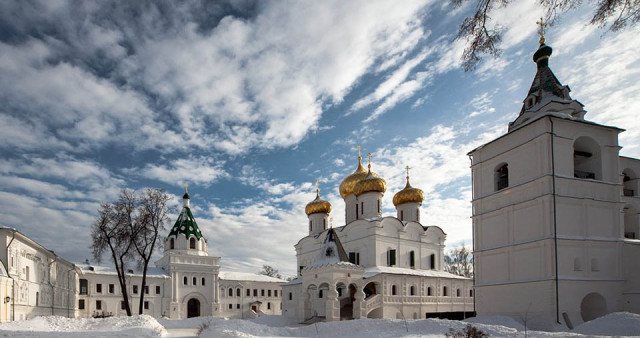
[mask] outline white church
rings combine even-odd
[[[386,190],[386,181],[371,170],[370,157],[368,170],[364,169],[359,155],[356,171],[342,180],[339,191],[345,202],[345,225],[328,229],[331,204],[320,198],[318,189],[316,199],[306,205],[305,211],[309,220],[309,233],[295,245],[298,270],[298,277],[283,286],[283,315],[299,322],[332,321],[363,318],[417,319],[435,317],[458,319],[473,315],[473,292],[471,279],[444,272],[444,251],[446,234],[437,226],[423,226],[420,222],[420,209],[423,199],[423,192],[409,184],[408,171],[406,187],[392,198],[398,213],[394,216],[382,216],[382,198]]]
[[[267,276],[251,273],[224,271],[220,270],[220,257],[209,256],[207,241],[201,232],[191,212],[189,196],[185,191],[182,210],[164,243],[163,257],[148,269],[145,289],[141,287],[142,275],[139,271],[129,270],[127,276],[127,290],[132,313],[138,314],[140,296],[144,294],[143,313],[156,317],[183,318],[202,316],[213,316],[233,318],[253,318],[263,315],[277,315],[281,313],[281,285],[287,281]],[[120,284],[114,268],[83,263],[70,263],[15,229],[0,228],[0,246],[5,250],[0,250],[0,322],[27,319],[42,315],[56,315],[68,317],[102,317],[126,315]]]
[[[638,179],[640,160],[619,155],[618,134],[624,130],[587,121],[582,103],[570,97],[570,87],[561,84],[548,66],[552,50],[545,42],[541,31],[540,47],[533,56],[537,71],[518,117],[509,125],[508,133],[470,152],[473,187],[473,232],[476,310],[478,315],[508,315],[528,322],[531,327],[545,329],[559,324],[570,328],[608,313],[619,311],[640,312],[640,188]]]

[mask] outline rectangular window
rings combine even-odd
[[[267,304],[267,309],[271,309],[271,304],[269,301]]]
[[[157,295],[161,293],[161,289],[160,286],[156,286],[155,288],[156,292]]]
[[[292,292],[289,292],[289,300],[292,300]]]
[[[138,285],[133,285],[133,294],[138,294]]]
[[[246,289],[246,297],[250,297],[251,293],[251,290],[250,289]]]
[[[349,261],[354,264],[358,265],[360,264],[359,257],[359,253],[357,252],[349,252]]]
[[[435,268],[435,254],[431,254],[430,257],[430,267],[433,271]]]
[[[125,303],[126,302],[122,301],[120,303],[121,306],[120,307],[121,310],[125,310]]]
[[[233,308],[233,304],[229,304],[228,306],[229,310],[232,310]]]
[[[278,290],[274,290],[274,297],[278,297]]]
[[[145,285],[144,289],[144,293],[148,295],[149,293],[149,286],[147,285]]]
[[[264,297],[265,295],[265,291],[263,288],[261,291],[261,297]]]
[[[109,284],[108,289],[110,294],[114,294],[115,290],[115,285],[113,284]]]
[[[305,266],[299,266],[299,275],[300,275]]]
[[[80,295],[87,295],[88,291],[88,281],[85,279],[80,279],[79,281],[80,291]]]
[[[207,285],[205,283],[205,277],[202,277],[201,283],[202,281],[201,285],[203,286]]]
[[[102,293],[102,284],[96,284],[96,292],[98,293]]]
[[[102,310],[102,304],[101,300],[96,300],[96,310]]]
[[[268,297],[271,297],[272,291],[273,290],[268,290]]]
[[[396,264],[396,250],[394,249],[389,249],[387,253],[387,265],[390,266],[395,266]]]
[[[258,296],[258,291],[259,290],[255,289],[253,291],[253,296],[256,297]]]
[[[318,294],[318,298],[323,298],[323,291],[324,290],[320,289]]]
[[[382,213],[381,212],[381,202],[379,199],[377,202],[377,206],[378,214]]]
[[[84,299],[80,299],[78,304],[78,308],[81,310],[85,309],[85,301]]]
[[[360,209],[360,214],[363,215],[364,209],[363,202],[361,202]]]
[[[359,210],[358,206],[359,207],[357,203],[355,206],[356,208],[355,212],[356,210],[356,219],[358,219],[359,215]]]
[[[144,309],[147,310],[149,309],[149,303],[148,301],[144,301]]]
[[[240,304],[236,304],[236,309],[240,309]]]

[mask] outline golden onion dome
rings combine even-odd
[[[358,166],[356,170],[351,174],[344,178],[341,183],[339,188],[341,196],[345,198],[353,194],[354,194],[354,188],[357,183],[362,180],[366,178],[369,174],[363,167],[361,161],[362,160],[361,156],[358,156]],[[379,177],[376,173],[370,173],[375,177]]]
[[[417,203],[421,204],[424,199],[424,194],[422,190],[417,188],[412,187],[409,182],[407,177],[407,182],[405,188],[394,195],[393,200],[394,207],[406,203]]]
[[[316,213],[325,213],[327,214],[331,212],[332,208],[331,204],[327,201],[324,200],[319,197],[319,191],[317,188],[317,194],[315,199],[306,205],[305,209],[305,213],[308,215]]]
[[[386,190],[386,181],[376,175],[374,177],[374,173],[372,173],[365,178],[361,180],[354,186],[353,193],[357,196],[367,192],[377,192],[384,193]]]

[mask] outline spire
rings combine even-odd
[[[188,192],[188,183],[184,183],[184,186],[185,192],[183,196],[183,206],[189,208],[190,206],[190,198]]]
[[[539,47],[533,55],[532,59],[536,64],[537,70],[529,90],[523,104],[518,118],[509,124],[509,131],[510,131],[528,121],[533,121],[538,117],[552,113],[559,116],[582,120],[585,112],[581,103],[571,98],[569,94],[571,89],[566,85],[562,85],[549,66],[549,60],[553,51],[551,47],[545,44],[545,29],[547,25],[542,17],[536,24],[538,25]]]
[[[409,178],[409,170],[411,169],[408,165],[404,168],[406,168],[406,184],[405,188],[406,188],[410,187]]]
[[[183,235],[188,239],[192,234],[198,239],[203,237],[194,217],[190,211],[189,202],[189,196],[187,192],[187,188],[188,184],[185,184],[185,194],[183,197],[184,204],[183,208],[174,225],[171,229],[169,236],[174,236]]]

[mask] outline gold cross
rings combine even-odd
[[[319,191],[319,179],[316,179],[316,189],[318,193]]]
[[[411,169],[407,164],[406,169],[407,175],[407,179],[409,179],[409,170]]]
[[[188,191],[188,188],[189,184],[188,183],[184,183],[185,193],[189,192]]]
[[[545,43],[544,30],[548,25],[544,21],[542,16],[540,19],[541,20],[536,22],[536,23],[539,27],[538,29],[538,33],[540,37],[539,41],[540,45],[543,45]]]
[[[357,147],[358,151],[358,156],[360,159],[361,155],[361,146],[358,145]]]

